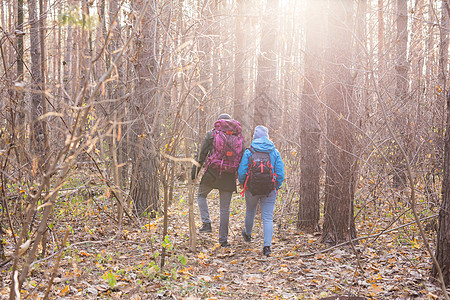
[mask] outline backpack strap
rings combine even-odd
[[[241,196],[243,196],[245,195],[245,191],[248,190],[248,186],[247,185],[250,173],[250,167],[248,164],[248,170],[246,176],[246,178],[243,189],[241,193]],[[251,153],[252,154],[249,157],[249,158],[256,152],[258,152],[251,146],[247,148]]]
[[[212,130],[208,131],[207,135],[207,137],[209,133],[211,135],[211,139],[210,148],[208,152],[207,156],[205,160],[204,168],[204,172],[203,175],[206,174],[208,168],[211,162],[209,158],[210,158],[211,155],[213,155],[214,143],[214,138],[217,133],[214,127]]]
[[[276,190],[276,184],[277,174],[275,173],[275,169],[271,162],[271,158],[270,155],[273,151],[269,152],[271,153],[264,152],[267,153],[269,156],[269,161],[272,166],[273,171],[273,175],[272,180]],[[248,182],[250,170],[250,167],[248,167],[247,175],[246,178],[243,189],[241,193],[241,196],[245,196],[245,192],[248,188],[247,184]],[[256,150],[251,146],[247,148],[251,153],[252,156],[255,152],[259,152]]]
[[[241,196],[245,197],[245,192],[248,188],[247,184],[248,182],[250,170],[249,165],[248,168],[246,175],[246,179],[244,184],[243,189],[241,192]],[[251,146],[247,148],[251,153],[252,154],[248,157],[250,158],[250,156],[254,154],[257,151]]]

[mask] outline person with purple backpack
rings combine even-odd
[[[226,248],[230,246],[228,242],[228,231],[230,208],[232,193],[236,191],[236,184],[237,172],[244,147],[244,139],[241,132],[242,130],[240,123],[230,117],[231,116],[223,112],[214,124],[214,129],[208,132],[201,145],[201,148],[197,160],[200,166],[205,165],[205,171],[201,179],[197,195],[197,200],[202,222],[202,226],[199,230],[201,233],[206,232],[212,232],[211,221],[208,208],[207,197],[211,190],[215,189],[219,189],[220,202],[219,242],[221,246]],[[191,179],[195,180],[200,169],[194,165],[191,174]]]

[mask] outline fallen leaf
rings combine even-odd
[[[262,277],[262,275],[258,274],[246,274],[242,276],[246,279],[246,281],[249,283],[257,283],[255,284],[261,283],[263,282]]]
[[[69,286],[67,285],[60,291],[59,295],[62,296],[66,296],[70,290]]]
[[[100,292],[102,292],[108,290],[110,287],[104,284],[99,284],[101,285],[96,285],[95,288]]]
[[[95,288],[91,286],[86,289],[87,293],[92,293],[90,294],[96,295],[98,294],[98,290]]]
[[[192,274],[188,272],[191,271],[193,268],[193,266],[190,266],[190,267],[182,269],[183,270],[178,270],[178,273],[182,274],[186,274],[187,275],[192,276]]]
[[[198,276],[199,279],[204,281],[207,282],[211,282],[212,280],[212,278],[210,276],[206,275],[202,275]]]
[[[381,292],[383,292],[383,287],[378,285],[374,283],[373,283],[369,289],[369,292],[373,294],[377,294]]]

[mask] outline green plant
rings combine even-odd
[[[170,240],[168,235],[166,235],[163,242],[162,241],[162,246],[168,250],[169,250],[169,251],[173,249],[173,246],[171,240]]]
[[[176,280],[178,275],[177,268],[175,267],[173,267],[170,272],[171,278],[174,278],[172,279]]]
[[[180,253],[177,257],[179,262],[183,265],[186,265],[187,261],[187,258],[181,254]]]
[[[143,276],[151,280],[154,279],[159,272],[160,270],[159,266],[153,261],[151,261],[149,265],[143,268],[141,272],[142,272]]]
[[[103,275],[103,279],[105,279],[108,283],[111,289],[114,289],[117,284],[116,276],[113,271],[108,271]]]

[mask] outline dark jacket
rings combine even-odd
[[[222,172],[219,177],[219,171],[211,168],[207,168],[206,172],[204,173],[200,183],[202,185],[206,185],[216,189],[233,192],[236,191],[236,173],[228,173]],[[212,131],[208,131],[206,136],[202,143],[199,155],[198,156],[198,161],[200,165],[203,165],[209,155],[212,151],[213,145],[213,136]],[[191,178],[194,180],[198,174],[200,168],[197,168],[194,164],[191,174]]]

